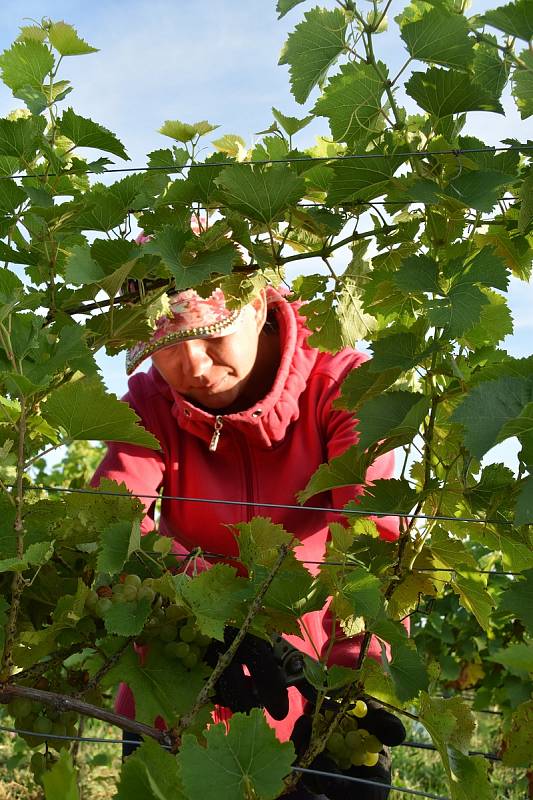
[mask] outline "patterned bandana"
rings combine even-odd
[[[155,329],[149,341],[136,343],[126,354],[126,372],[130,376],[140,363],[158,350],[175,345],[181,341],[196,338],[206,339],[224,336],[237,330],[241,309],[231,310],[226,308],[224,295],[221,289],[217,289],[207,298],[202,298],[193,290],[188,290],[177,293],[170,298],[170,305],[172,316],[162,316],[156,320]]]

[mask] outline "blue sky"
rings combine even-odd
[[[34,0],[3,0],[0,10],[0,50],[10,46],[26,18],[39,19],[44,16],[72,23],[90,44],[101,49],[97,54],[64,59],[61,77],[71,80],[75,88],[66,100],[74,109],[113,130],[124,143],[132,161],[126,166],[144,164],[147,151],[166,146],[171,141],[156,132],[166,118],[191,122],[205,118],[221,127],[212,137],[226,133],[238,133],[250,144],[255,133],[271,123],[270,107],[274,105],[286,114],[305,115],[305,108],[297,104],[290,95],[287,68],[277,66],[279,53],[289,31],[314,2],[303,3],[278,22],[273,0],[203,0],[202,4],[181,0],[137,0],[127,2],[96,0],[51,0],[45,3]],[[505,100],[506,117],[495,114],[471,114],[467,130],[492,145],[509,136],[525,139],[531,132],[530,121],[521,122],[509,99]],[[515,322],[515,333],[504,344],[516,356],[530,354],[533,337],[533,286],[512,281],[510,302]],[[393,71],[400,68],[406,56],[394,22],[381,38],[378,49]],[[122,395],[126,384],[121,356],[112,359],[102,356],[100,360],[109,389]],[[328,132],[324,118],[301,133],[300,145],[310,144],[315,134]],[[18,105],[4,85],[0,86],[0,117]],[[471,14],[499,4],[486,0],[473,0]],[[407,4],[402,0],[393,0],[391,18]],[[365,0],[361,0],[361,8],[371,7]],[[334,0],[327,0],[321,5],[332,6]],[[313,95],[307,107],[314,103]]]

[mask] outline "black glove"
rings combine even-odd
[[[284,674],[274,657],[272,645],[260,638],[250,634],[246,634],[231,663],[225,670],[216,685],[215,702],[236,712],[248,712],[255,707],[265,708],[275,720],[285,719],[289,709],[288,691]],[[236,629],[228,627],[225,631],[223,643],[213,640],[204,657],[209,665],[214,667],[220,654],[226,651],[233,641],[237,633]],[[247,667],[249,675],[244,674],[243,665]]]
[[[352,766],[346,770],[341,770],[336,763],[328,754],[322,753],[312,762],[310,769],[333,773],[336,777],[317,776],[304,773],[300,781],[301,788],[321,795],[325,795],[332,800],[384,800],[389,796],[389,789],[356,781],[343,780],[343,777],[360,778],[390,785],[391,781],[391,759],[388,747],[384,746],[380,753],[376,765],[371,767],[361,766]],[[406,737],[406,731],[401,721],[375,701],[364,698],[368,711],[360,725],[376,736],[384,745],[396,746],[402,743]],[[307,714],[301,716],[296,722],[291,737],[298,756],[302,755],[307,748],[311,736],[312,718]]]

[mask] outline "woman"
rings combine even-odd
[[[150,497],[162,487],[164,495],[246,502],[242,505],[162,500],[159,533],[172,537],[184,553],[198,546],[204,551],[233,556],[239,553],[230,526],[258,515],[269,516],[300,540],[295,555],[304,562],[319,562],[324,556],[329,524],[336,516],[331,512],[264,507],[260,504],[295,505],[297,492],[303,489],[319,465],[341,454],[358,439],[352,414],[333,407],[345,376],[366,359],[362,354],[348,348],[332,356],[307,345],[308,333],[300,304],[292,303],[271,287],[237,312],[227,308],[220,288],[205,300],[190,289],[171,298],[171,316],[159,319],[151,341],[139,343],[128,352],[127,369],[129,376],[148,356],[153,360],[150,371],[132,376],[125,399],[161,444],[160,452],[112,442],[95,476],[95,484],[102,476],[124,483],[137,497],[147,496],[143,532],[153,529]],[[295,646],[315,658],[327,650],[331,633],[331,618],[326,608],[303,616],[303,638],[286,636]],[[289,738],[295,721],[302,713],[305,702],[297,690],[290,688],[290,712],[282,722],[270,720],[281,740]],[[360,486],[349,486],[314,496],[312,505],[323,508],[339,508],[362,491]],[[360,640],[340,638],[333,647],[328,661],[354,666]],[[373,464],[366,477],[367,481],[390,477],[394,466],[390,453]],[[134,716],[133,698],[127,687],[120,688],[117,711]],[[382,536],[391,540],[397,537],[396,520],[381,517],[376,523]],[[378,643],[372,644],[369,655],[380,658]]]

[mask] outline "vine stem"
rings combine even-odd
[[[249,629],[254,618],[261,608],[264,597],[287,555],[289,551],[289,545],[281,545],[277,559],[260,588],[250,607],[242,625],[230,646],[225,652],[221,654],[209,678],[200,691],[190,711],[182,717],[173,732],[175,739],[179,737],[185,728],[191,725],[198,712],[210,699],[215,689],[215,685],[224,671],[229,665]]]
[[[27,420],[27,411],[25,399],[21,397],[21,410],[18,427],[18,450],[15,504],[15,518],[13,526],[16,539],[16,552],[17,558],[22,559],[24,552],[24,522],[23,518],[24,500],[24,490],[23,486],[24,472],[24,451]],[[25,581],[20,572],[14,572],[11,587],[11,603],[5,631],[5,640],[0,672],[0,682],[5,681],[11,672],[12,662],[12,651],[16,635],[17,622],[21,596],[25,585]]]
[[[97,671],[92,678],[75,697],[79,698],[97,686],[110,669],[117,663],[122,655],[133,641],[133,637],[128,637],[122,644],[115,653],[112,654]]]
[[[84,716],[100,720],[116,726],[126,731],[153,738],[164,746],[171,747],[175,744],[173,734],[169,731],[162,731],[154,727],[134,720],[124,716],[85,702],[74,697],[31,687],[22,686],[14,684],[0,684],[0,703],[8,704],[13,698],[22,697],[53,707],[60,712],[73,711]]]

